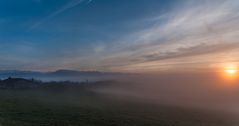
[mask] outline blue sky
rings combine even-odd
[[[98,0],[3,0],[0,3],[0,69],[13,69],[26,70],[49,71],[60,69],[89,70],[129,72],[154,72],[175,69],[190,69],[202,69],[218,67],[221,63],[233,62],[237,63],[237,58],[238,36],[238,12],[239,4],[236,0],[226,1],[221,0],[215,1],[211,1],[203,0],[199,2],[195,0]]]

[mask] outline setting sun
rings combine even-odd
[[[224,72],[223,76],[227,79],[231,80],[235,80],[239,77],[238,74],[238,68],[236,64],[228,64],[224,66],[223,74]]]
[[[233,75],[237,74],[238,70],[236,65],[229,65],[225,67],[224,72],[227,74]]]
[[[238,82],[237,84],[239,77],[238,65],[235,63],[229,63],[225,64],[222,64],[221,69],[221,76],[223,80],[220,80],[224,82],[223,85],[223,87],[227,86],[228,87],[233,87],[238,85]]]

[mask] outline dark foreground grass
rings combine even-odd
[[[176,107],[158,106],[134,102],[128,102],[120,100],[105,98],[96,94],[82,91],[81,93],[52,93],[41,91],[14,91],[0,90],[0,125],[3,126],[233,126],[237,124],[236,116],[221,114],[223,113],[206,112],[198,110],[178,108]]]

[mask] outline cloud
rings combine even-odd
[[[105,46],[101,45],[98,45],[100,46],[96,46],[94,49],[94,52],[97,53],[103,52],[105,50]]]
[[[239,61],[239,58],[237,58],[239,45],[239,24],[238,26],[239,18],[239,2],[235,0],[226,1],[222,0],[214,1],[203,1],[199,3],[195,0],[194,2],[183,2],[179,4],[172,10],[165,13],[150,17],[145,16],[145,18],[141,21],[137,20],[133,23],[143,27],[138,28],[134,31],[125,35],[120,36],[117,40],[109,42],[104,42],[104,45],[94,45],[86,57],[77,52],[73,55],[69,56],[68,55],[61,59],[63,61],[60,65],[58,61],[47,65],[56,68],[67,67],[73,69],[81,68],[88,69],[92,69],[110,71],[135,71],[156,70],[159,68],[166,69],[178,67],[192,66],[195,68],[202,65],[208,67],[212,63],[219,63],[224,62],[228,59],[235,61]],[[38,23],[32,28],[37,27],[46,21],[55,16],[84,2],[84,0],[73,0]],[[88,1],[90,4],[91,0]]]
[[[59,9],[53,12],[48,16],[42,19],[38,22],[31,26],[30,29],[31,30],[38,27],[39,26],[44,23],[48,20],[68,10],[74,7],[75,7],[80,4],[86,1],[86,0],[72,0]],[[87,0],[87,3],[87,4],[91,2],[93,0]]]
[[[85,4],[90,4],[93,0],[87,0],[89,1]]]
[[[148,55],[141,57],[144,61],[151,61],[164,60],[176,58],[197,56],[202,55],[206,55],[208,54],[219,53],[234,50],[239,48],[239,43],[232,43],[228,44],[222,43],[221,44],[211,45],[202,44],[195,46],[183,48],[179,48],[179,49],[173,52],[169,52],[161,53],[160,54],[156,53]]]
[[[197,3],[193,3],[182,5],[178,5],[178,8],[162,15],[159,15],[160,18],[154,17],[147,17],[147,21],[152,21],[140,25],[152,24],[143,29],[135,31],[127,36],[121,37],[122,39],[113,43],[112,45],[108,45],[108,49],[109,53],[103,57],[101,62],[98,64],[104,64],[104,67],[108,66],[117,70],[139,64],[143,65],[142,63],[146,64],[157,60],[158,65],[165,60],[170,59],[180,60],[190,56],[193,60],[197,61],[198,56],[206,55],[201,59],[203,63],[212,60],[208,56],[225,52],[236,52],[239,47],[238,38],[239,40],[239,28],[238,24],[239,20],[239,2],[235,0],[231,0],[232,1],[203,2],[199,4]],[[237,56],[232,56],[236,60]]]

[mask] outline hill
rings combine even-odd
[[[108,72],[90,71],[83,71],[65,70],[59,70],[51,72],[46,72],[28,71],[10,70],[4,70],[0,71],[0,79],[5,79],[9,77],[19,78],[23,78],[28,79],[35,78],[44,81],[64,81],[66,80],[79,81],[77,82],[89,80],[90,81],[96,81],[108,79],[112,79],[121,76],[127,75],[129,74],[118,73]]]

